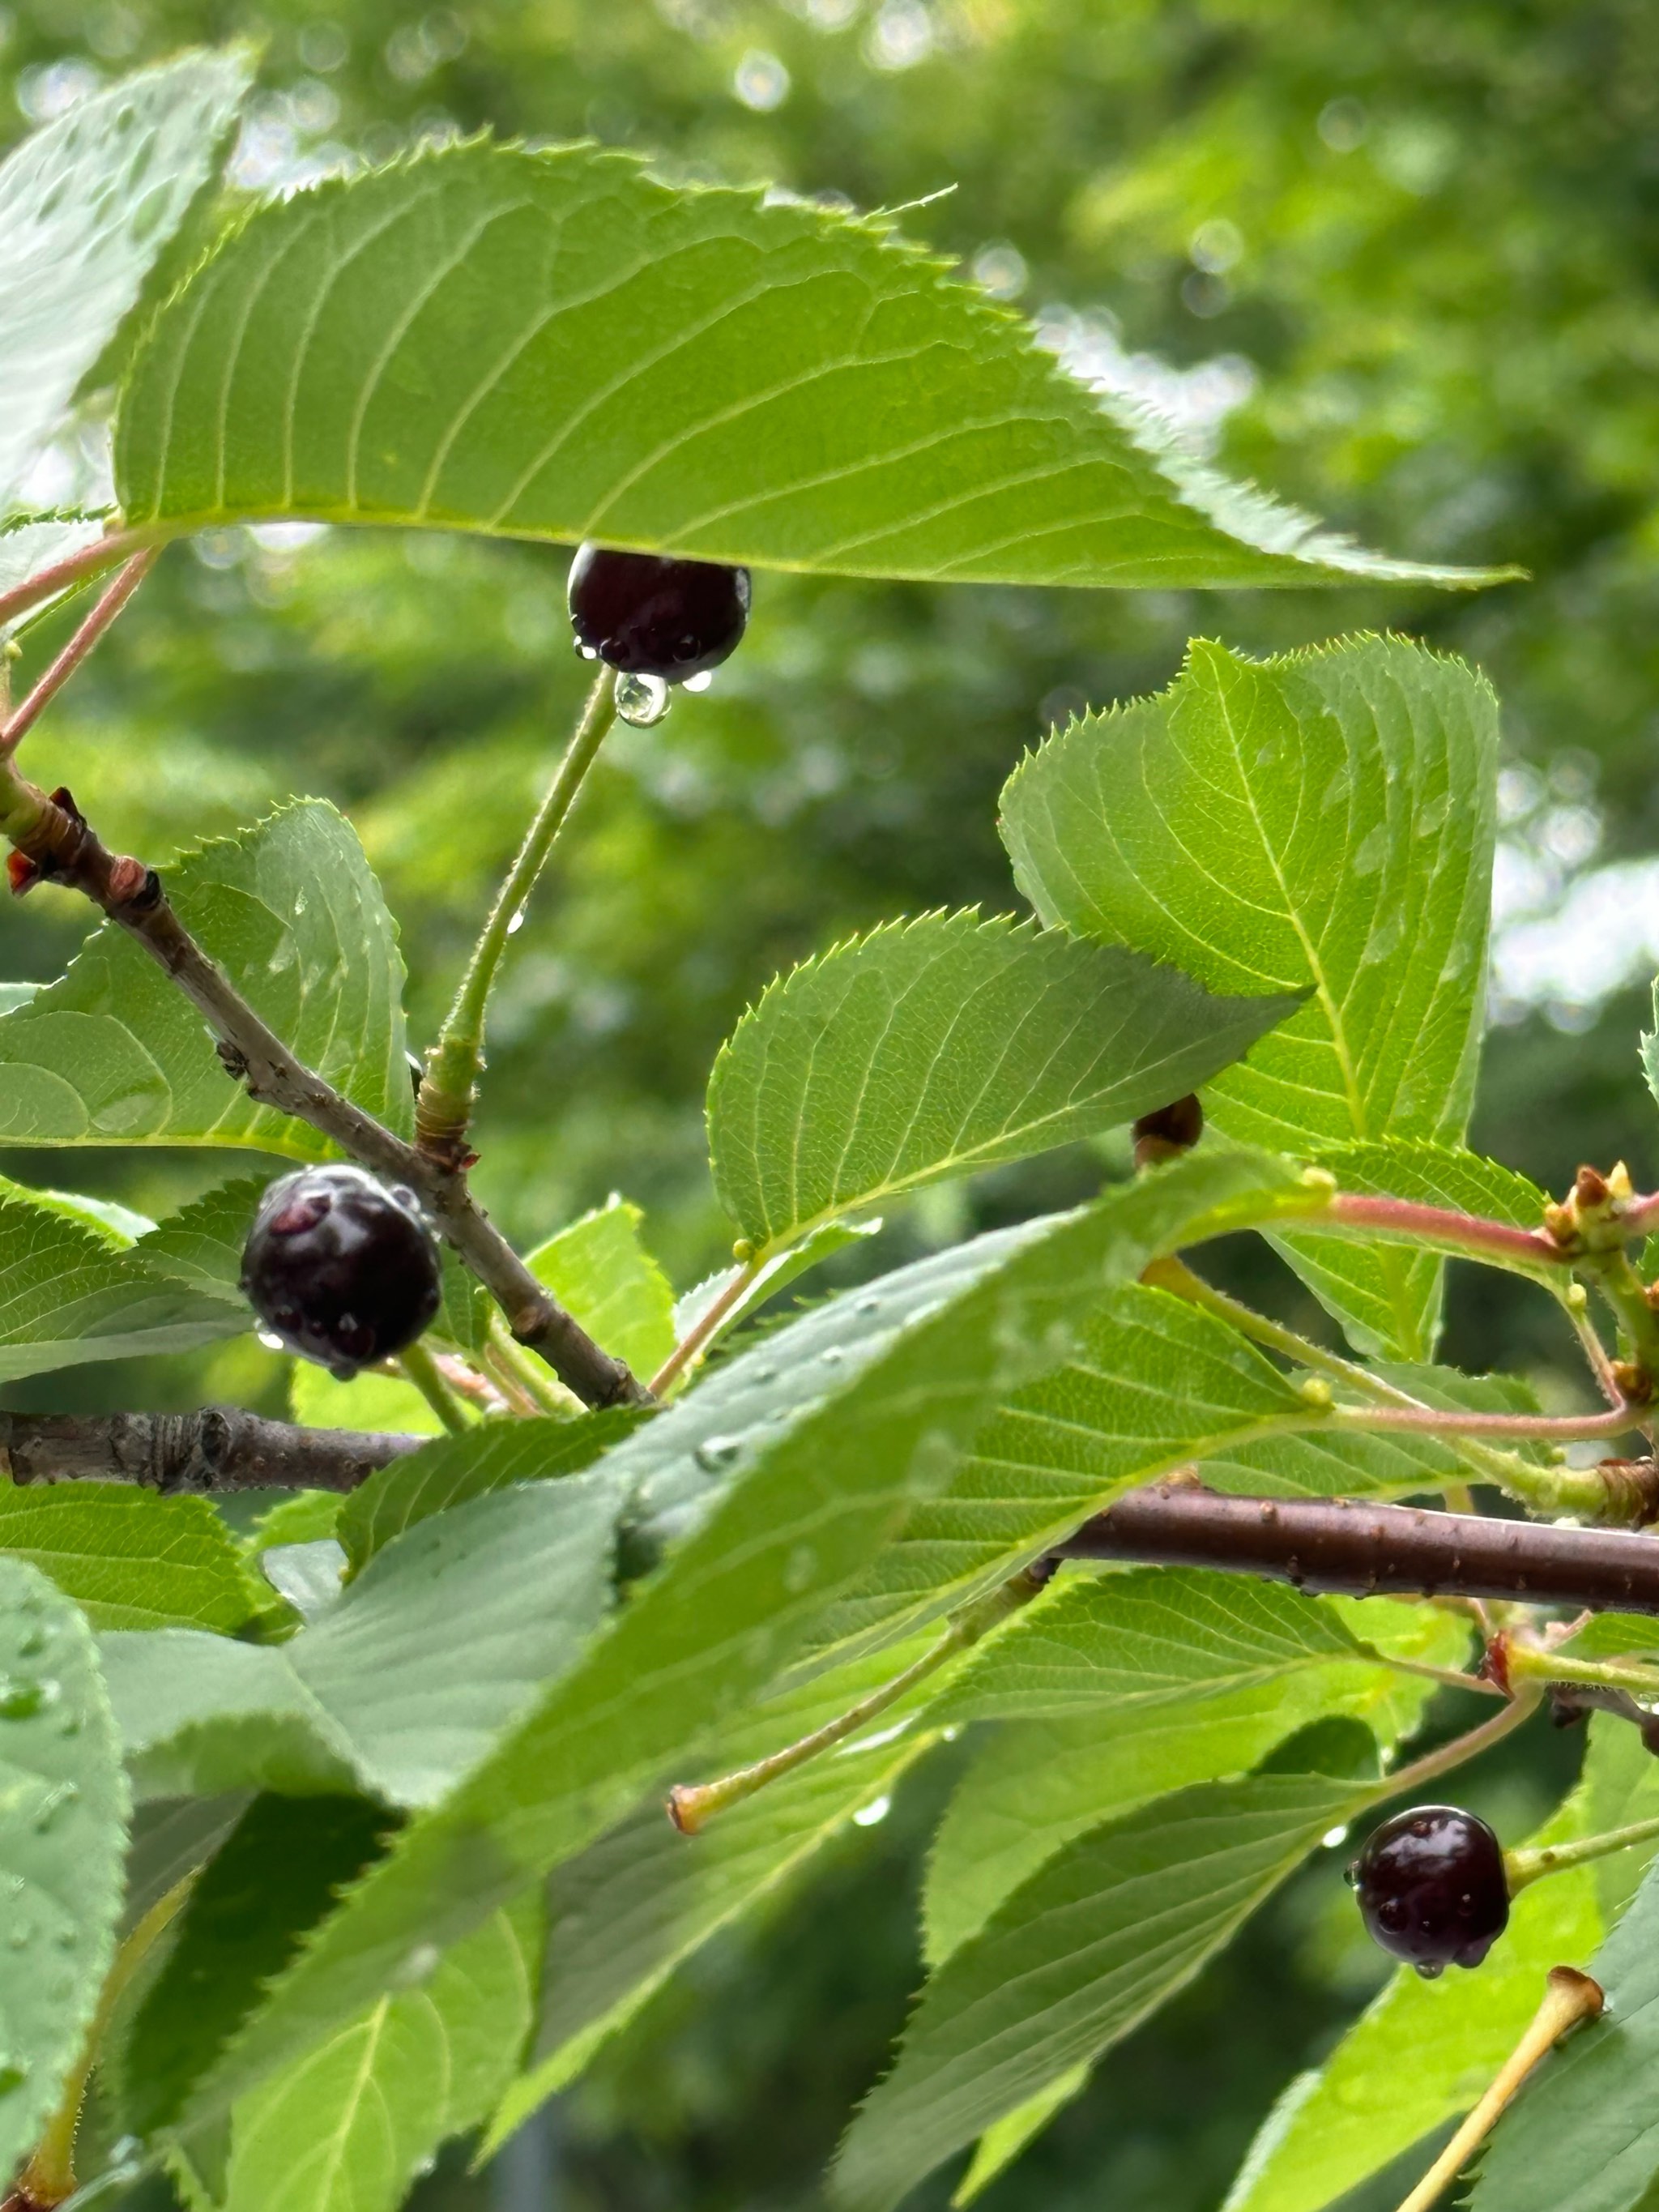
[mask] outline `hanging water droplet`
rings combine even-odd
[[[507,934],[510,937],[517,934],[524,926],[526,911],[526,906],[522,903],[509,919],[507,928]]]
[[[599,658],[598,649],[596,646],[577,642],[575,647],[578,656],[587,661],[593,661]]]
[[[714,683],[714,671],[705,670],[684,679],[682,688],[688,692],[701,693],[707,691]]]
[[[1416,1963],[1415,1972],[1425,1980],[1438,1979],[1443,1972],[1443,1964],[1438,1961],[1426,1960]]]
[[[286,1349],[283,1339],[270,1330],[261,1328],[255,1331],[258,1341],[267,1350],[279,1352]]]
[[[869,1827],[877,1825],[885,1818],[890,1808],[891,1796],[883,1795],[852,1814],[853,1824],[860,1827]]]
[[[653,726],[665,715],[670,704],[669,688],[663,679],[655,676],[620,673],[616,680],[615,693],[617,712],[623,720],[635,726],[647,727]]]
[[[732,1436],[711,1436],[696,1448],[694,1455],[698,1464],[708,1472],[718,1472],[729,1464],[736,1458],[742,1448],[742,1437]]]
[[[819,1356],[824,1364],[837,1364],[845,1358],[845,1349],[840,1346],[833,1345],[824,1348]]]

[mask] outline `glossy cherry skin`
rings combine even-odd
[[[1379,1946],[1432,1978],[1449,1963],[1472,1968],[1480,1963],[1507,1923],[1510,1902],[1501,1846],[1492,1830],[1482,1820],[1455,1806],[1429,1805],[1407,1808],[1376,1827],[1348,1870],[1367,1929]]]
[[[717,666],[730,655],[744,635],[750,609],[750,575],[746,568],[606,550],[588,543],[578,548],[567,584],[569,613],[578,647],[621,672],[678,683]]]
[[[274,1182],[264,1193],[244,1249],[240,1286],[266,1327],[291,1351],[324,1364],[341,1379],[408,1347],[435,1316],[441,1301],[440,1246],[409,1190],[387,1186],[358,1166],[340,1164],[302,1169]]]

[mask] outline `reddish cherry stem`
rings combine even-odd
[[[103,635],[113,623],[158,556],[160,547],[147,547],[127,562],[69,641],[0,732],[0,757],[9,757],[46,707],[88,657]]]

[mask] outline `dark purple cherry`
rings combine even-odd
[[[1480,1964],[1507,1923],[1510,1902],[1502,1850],[1494,1832],[1480,1819],[1454,1806],[1431,1805],[1412,1808],[1390,1818],[1373,1832],[1348,1871],[1368,1932],[1382,1949],[1414,1965],[1425,1978],[1437,1977],[1449,1963],[1471,1968]]]
[[[439,1243],[410,1190],[385,1185],[357,1165],[340,1164],[302,1169],[279,1179],[265,1190],[244,1249],[240,1286],[260,1318],[288,1349],[324,1364],[341,1379],[408,1347],[436,1316],[441,1298]]]
[[[1133,1126],[1135,1164],[1139,1167],[1149,1166],[1178,1156],[1198,1143],[1204,1127],[1203,1109],[1197,1096],[1189,1093],[1170,1104],[1139,1118]]]
[[[587,542],[579,548],[568,573],[568,611],[578,646],[588,657],[597,657],[619,671],[678,684],[716,666],[731,655],[744,635],[750,609],[750,586],[748,569],[694,561],[606,550]]]

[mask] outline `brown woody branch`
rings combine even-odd
[[[1285,1582],[1310,1591],[1355,1596],[1449,1595],[1659,1614],[1659,1538],[1633,1531],[1516,1522],[1346,1500],[1273,1499],[1218,1494],[1191,1482],[1170,1480],[1130,1492],[1055,1548],[1061,1556],[1214,1569]]]
[[[256,1101],[306,1121],[374,1172],[413,1188],[450,1244],[500,1304],[514,1339],[545,1360],[563,1383],[589,1407],[646,1401],[648,1395],[624,1364],[606,1353],[551,1297],[472,1199],[464,1176],[423,1156],[296,1060],[192,937],[170,907],[158,874],[135,859],[111,854],[64,788],[47,797],[0,760],[0,827],[14,846],[9,877],[15,893],[46,879],[77,890],[143,947],[204,1016],[227,1069]]]
[[[94,1480],[137,1484],[168,1493],[216,1494],[263,1486],[350,1492],[379,1468],[432,1441],[422,1436],[313,1429],[269,1419],[236,1408],[211,1407],[185,1414],[120,1413],[86,1416],[0,1413],[0,1466],[19,1485]]]

